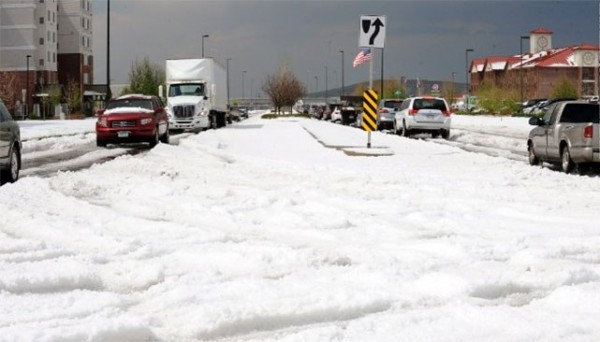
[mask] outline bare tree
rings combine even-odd
[[[16,106],[16,103],[19,99],[20,90],[16,89],[16,78],[14,74],[6,72],[0,72],[0,97],[4,102],[7,107],[11,110],[14,110]]]
[[[263,90],[271,100],[275,108],[277,114],[281,113],[282,107],[289,107],[291,115],[293,105],[306,94],[306,90],[304,86],[293,73],[285,64],[281,64],[276,74],[267,76],[267,78],[262,88]]]

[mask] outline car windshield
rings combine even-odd
[[[185,84],[174,84],[169,87],[169,97],[184,96],[205,96],[205,88],[203,83],[187,83]]]
[[[398,101],[400,100],[396,101],[384,101],[384,103],[383,107],[388,108],[393,108],[398,111],[402,103],[402,101]]]
[[[118,108],[141,108],[151,110],[153,110],[152,101],[148,99],[116,99],[118,100],[113,100],[108,103],[106,109],[107,110]]]
[[[444,101],[440,99],[415,99],[413,105],[413,109],[419,110],[422,109],[436,109],[442,111],[446,111],[447,109]]]

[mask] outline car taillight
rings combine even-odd
[[[408,114],[410,115],[414,115],[418,113],[420,111],[417,109],[409,109]]]
[[[583,136],[585,138],[593,138],[593,126],[591,125],[584,127]]]
[[[381,113],[388,113],[388,110],[384,108],[380,108],[379,111]]]
[[[442,111],[442,114],[445,116],[449,116],[453,113],[449,112],[451,111],[446,110]]]
[[[98,125],[104,127],[108,127],[107,119],[105,118],[99,118],[97,122]]]

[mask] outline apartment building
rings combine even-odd
[[[12,110],[30,112],[33,104],[38,102],[48,89],[65,87],[71,82],[76,82],[82,90],[84,85],[93,83],[92,26],[91,0],[0,0],[0,96]],[[19,107],[24,101],[27,105],[27,110]]]

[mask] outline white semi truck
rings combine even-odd
[[[197,131],[225,126],[228,118],[226,79],[227,75],[223,67],[210,57],[201,59],[180,59],[166,60],[166,87],[167,111],[169,118],[169,130],[192,130]],[[161,88],[158,93],[163,93]]]

